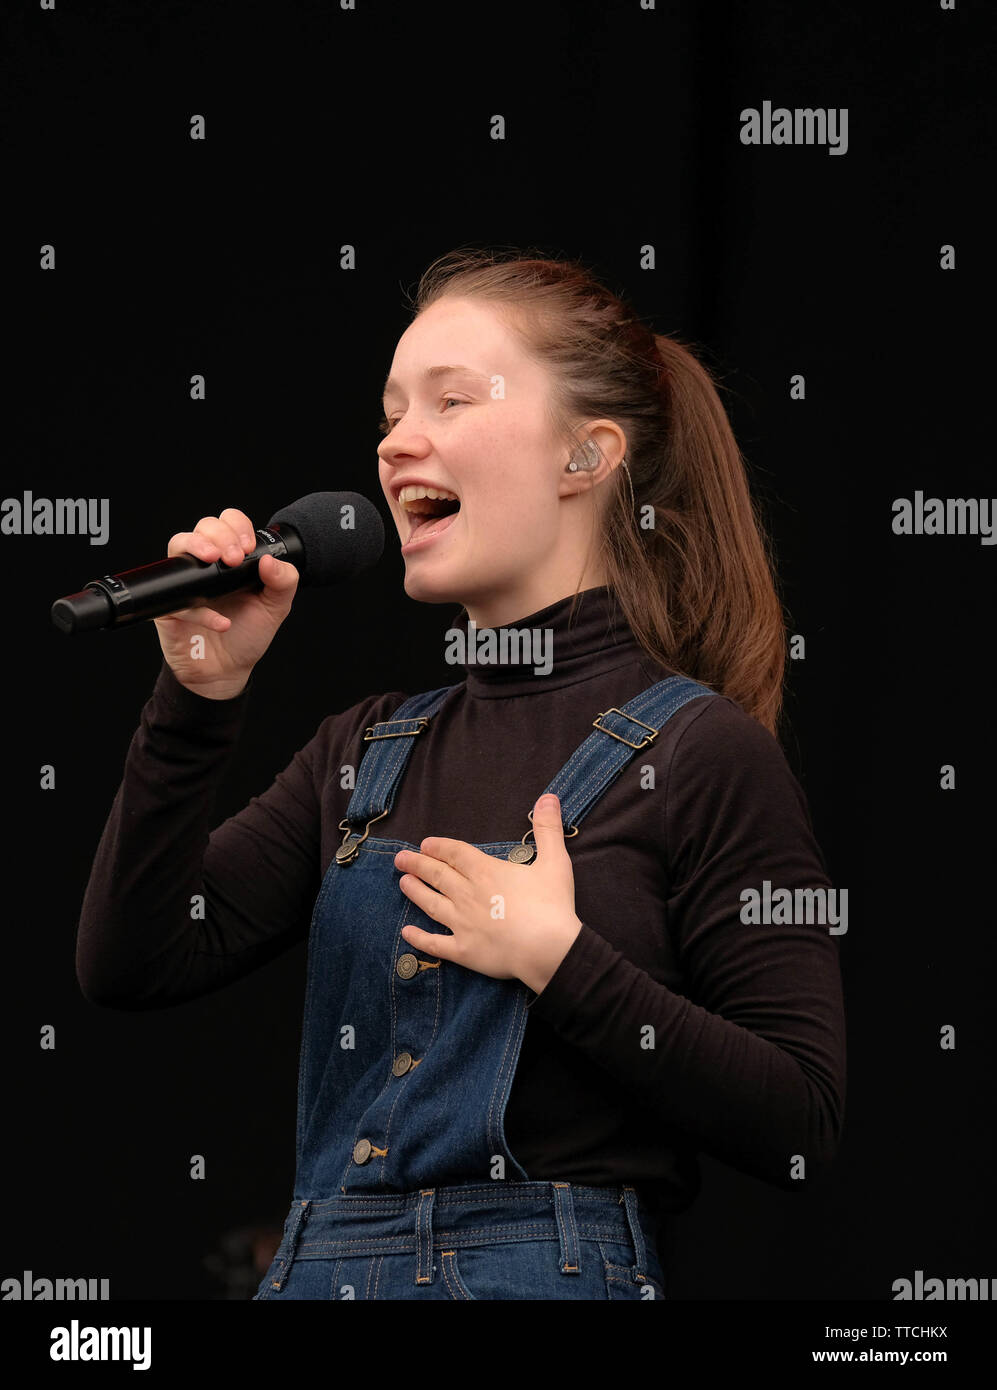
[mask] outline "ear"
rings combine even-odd
[[[559,495],[565,497],[589,490],[610,476],[626,456],[627,440],[625,433],[616,422],[608,419],[597,419],[579,431],[568,444],[561,468]],[[569,464],[574,460],[581,465],[574,471],[568,471]]]

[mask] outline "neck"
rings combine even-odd
[[[469,600],[462,605],[468,619],[479,628],[496,628],[520,621],[521,615],[539,612],[579,592],[589,591],[606,586],[606,579],[601,570],[589,565],[575,583],[564,579],[551,581],[537,575],[513,590]]]
[[[606,586],[596,586],[568,595],[535,611],[521,612],[504,624],[480,625],[464,612],[453,621],[448,632],[448,662],[466,679],[468,691],[474,697],[493,698],[543,692],[633,661],[640,651],[613,592]]]

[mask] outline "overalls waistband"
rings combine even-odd
[[[296,1199],[288,1216],[271,1280],[272,1289],[281,1290],[294,1261],[409,1253],[415,1258],[414,1283],[431,1283],[433,1275],[433,1251],[523,1241],[551,1240],[559,1243],[559,1269],[564,1274],[580,1272],[580,1239],[625,1242],[633,1251],[632,1278],[641,1283],[647,1276],[647,1241],[654,1239],[653,1217],[633,1186],[593,1187],[559,1180],[431,1187],[404,1194],[378,1193],[350,1194],[324,1199]]]

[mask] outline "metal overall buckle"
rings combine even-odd
[[[429,716],[414,716],[410,719],[379,721],[379,725],[367,726],[363,737],[364,741],[371,741],[377,739],[401,737],[411,737],[423,732],[429,723]],[[398,733],[386,733],[376,734],[372,731],[377,727],[384,727],[394,723],[417,723],[419,728],[403,730]]]
[[[599,713],[593,723],[594,727],[634,749],[639,749],[649,745],[661,730],[656,728],[615,707],[611,707],[606,711]],[[634,743],[598,722],[610,713],[615,713],[647,730],[648,734],[638,743]]]
[[[347,819],[340,822],[338,828],[347,831],[342,842],[335,855],[336,862],[340,865],[345,865],[353,861],[359,853],[359,847],[366,839],[373,824],[387,815],[390,811],[386,810],[368,821],[362,835],[352,829]]]

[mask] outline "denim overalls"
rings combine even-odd
[[[407,698],[393,718],[368,728],[356,786],[340,828],[347,832],[323,880],[312,916],[299,1077],[294,1195],[278,1250],[253,1299],[640,1299],[666,1296],[651,1211],[633,1186],[593,1187],[557,1181],[531,1181],[506,1144],[503,1121],[533,993],[517,979],[500,980],[415,951],[399,933],[408,921],[430,932],[447,932],[401,892],[393,855],[416,844],[370,836],[371,825],[389,814],[414,742],[455,686]],[[649,745],[669,717],[690,700],[715,692],[676,675],[596,717],[591,732],[545,790],[559,796],[567,839],[638,749]],[[528,867],[537,851],[524,840],[477,845],[484,852]]]

